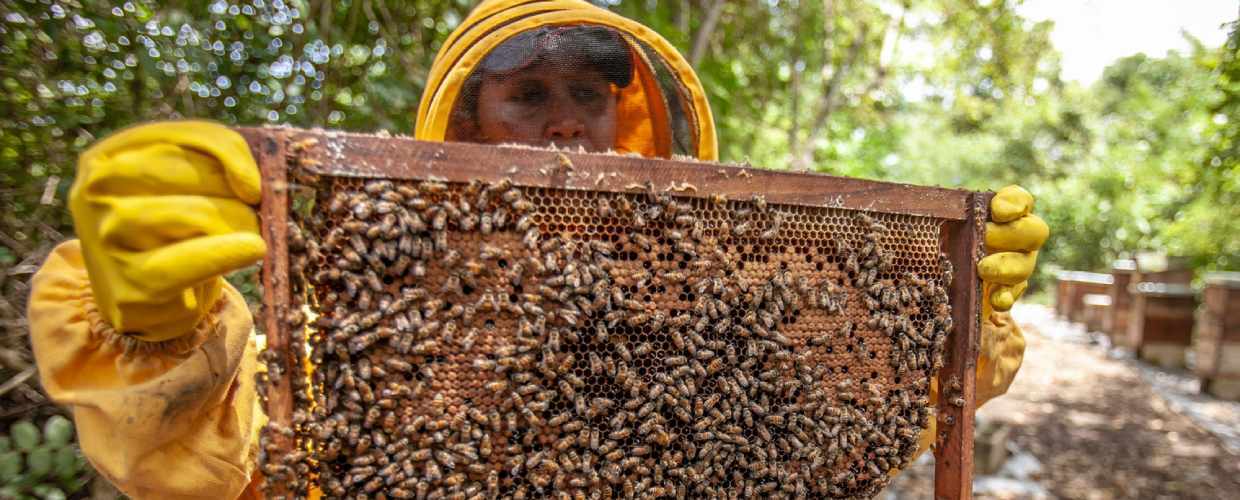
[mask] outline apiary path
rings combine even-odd
[[[1240,404],[1222,402],[1192,394],[1187,378],[1149,368],[1135,361],[1109,355],[1103,346],[1091,345],[1079,330],[1053,318],[1053,313],[1046,306],[1020,305],[1013,313],[1029,341],[1024,364],[1008,393],[979,409],[978,418],[997,420],[1012,425],[1010,442],[1018,450],[1032,454],[1041,464],[1041,471],[1032,478],[1053,497],[1079,499],[1235,499],[1240,491],[1240,455],[1226,429],[1240,432]],[[887,488],[888,498],[930,498],[933,462],[921,461]],[[1020,495],[989,495],[979,492],[977,498],[1026,498]],[[1206,429],[1223,430],[1222,437]]]

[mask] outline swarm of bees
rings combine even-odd
[[[913,456],[919,434],[935,416],[928,400],[928,379],[941,365],[945,338],[951,330],[950,273],[936,245],[894,252],[888,242],[911,230],[938,236],[932,218],[921,221],[837,210],[782,207],[763,200],[699,199],[656,193],[584,193],[515,186],[508,180],[487,184],[324,178],[309,210],[294,213],[288,228],[291,303],[283,320],[291,333],[288,352],[265,351],[266,373],[259,375],[260,395],[270,383],[291,376],[295,409],[292,428],[271,424],[264,430],[259,457],[268,485],[281,485],[300,497],[313,488],[332,498],[801,498],[874,496]],[[825,226],[828,219],[846,227],[847,234],[807,237],[803,226]]]

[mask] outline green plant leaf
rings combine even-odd
[[[20,476],[23,466],[22,453],[14,450],[0,453],[0,481],[7,485],[15,481]],[[1,494],[0,498],[6,498]]]
[[[52,449],[48,447],[39,447],[27,453],[27,474],[32,478],[38,479],[45,477],[52,471],[53,463],[53,458]]]
[[[32,423],[28,421],[21,421],[12,425],[10,429],[10,435],[19,450],[30,451],[39,445],[40,439],[40,433],[38,428]]]
[[[74,430],[72,422],[68,419],[59,415],[54,415],[45,422],[44,427],[44,438],[48,444],[59,447],[67,445],[72,438]]]
[[[51,487],[42,494],[42,498],[45,500],[66,500],[66,494],[60,489],[55,487]]]
[[[58,478],[67,479],[73,478],[79,474],[81,470],[78,463],[77,451],[72,447],[62,447],[54,451],[53,463],[54,473]]]

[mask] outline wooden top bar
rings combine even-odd
[[[416,141],[412,138],[318,130],[287,129],[291,144],[313,145],[327,154],[316,156],[326,162],[305,167],[313,173],[349,177],[430,178],[448,182],[497,181],[504,177],[521,186],[618,192],[653,190],[681,196],[708,197],[697,188],[709,183],[712,192],[732,200],[747,200],[760,193],[771,203],[876,211],[962,221],[967,218],[970,191],[848,178],[820,174],[794,173],[680,159],[667,160],[610,154],[595,154],[516,146],[488,146],[473,144]],[[240,133],[252,137],[282,129],[242,128]],[[511,165],[498,173],[492,166],[498,162]]]

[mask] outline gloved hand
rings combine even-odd
[[[223,274],[255,262],[263,256],[266,246],[259,234],[257,217],[250,205],[260,200],[260,172],[242,136],[219,124],[201,121],[177,121],[146,124],[126,129],[97,142],[80,156],[77,177],[70,193],[69,206],[81,244],[96,304],[100,312],[118,332],[134,333],[145,341],[162,341],[187,333],[205,316],[220,295]]]
[[[1038,251],[1049,235],[1049,228],[1043,220],[1032,213],[1034,198],[1029,192],[1016,185],[1010,185],[998,191],[991,201],[991,222],[987,222],[984,238],[988,255],[978,263],[978,272],[983,284],[983,301],[984,321],[991,311],[1007,311],[1024,292],[1036,263]]]
[[[1020,186],[1012,185],[1000,189],[992,199],[990,212],[992,221],[987,223],[984,238],[988,255],[978,263],[978,272],[983,284],[982,324],[977,371],[976,400],[978,405],[1007,391],[1023,359],[1025,340],[1007,312],[1027,288],[1027,281],[1033,272],[1038,251],[1049,235],[1049,228],[1043,220],[1032,213],[1035,198]]]

